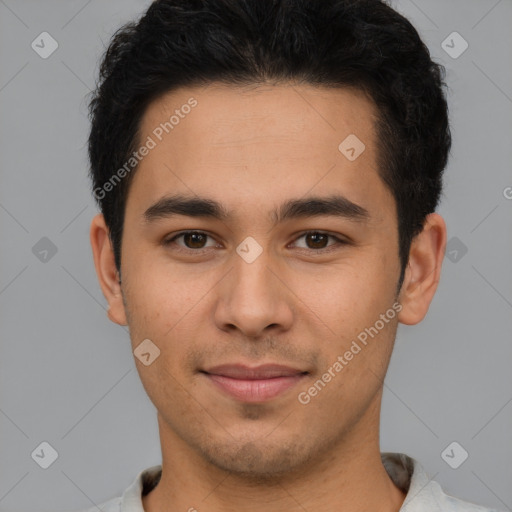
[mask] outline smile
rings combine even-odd
[[[278,397],[299,383],[308,373],[299,370],[283,366],[275,365],[266,365],[255,368],[250,368],[240,365],[225,365],[202,372],[214,386],[222,392],[240,401],[252,403],[263,402]]]

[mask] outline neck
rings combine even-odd
[[[284,510],[291,512],[303,512],[307,510],[322,510],[326,512],[361,512],[373,509],[383,512],[398,512],[406,495],[395,486],[382,464],[379,446],[378,431],[380,404],[379,399],[351,431],[343,434],[342,438],[308,465],[272,479],[258,480],[225,471],[204,460],[202,456],[183,442],[158,415],[162,450],[162,475],[159,483],[143,500],[144,512],[163,512],[171,510],[222,512],[280,512]]]

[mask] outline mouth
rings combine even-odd
[[[282,395],[300,382],[309,372],[281,365],[268,364],[252,368],[244,365],[222,365],[201,371],[212,385],[222,392],[242,402],[251,403],[265,402]]]

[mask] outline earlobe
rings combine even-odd
[[[109,235],[109,231],[102,214],[98,214],[93,219],[91,223],[90,234],[90,239],[94,260],[95,267],[100,286],[109,306],[107,314],[110,320],[120,325],[127,325],[126,317],[121,288],[120,276],[115,264],[114,253]]]
[[[404,281],[399,296],[399,302],[403,305],[398,317],[399,322],[409,325],[418,324],[426,315],[437,288],[441,273],[441,269],[446,245],[446,226],[442,217],[436,213],[431,213],[426,218],[423,230],[413,239],[410,250],[408,263],[405,274]]]

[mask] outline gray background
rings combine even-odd
[[[88,128],[86,96],[94,85],[99,55],[116,27],[143,11],[150,2],[82,0],[52,1],[0,0],[0,147],[1,169],[0,206],[1,252],[0,281],[0,511],[60,511],[86,508],[122,493],[141,469],[161,462],[155,410],[139,382],[126,330],[109,322],[94,271],[88,236],[89,223],[96,209],[89,190],[85,144]],[[382,451],[402,451],[420,460],[426,469],[451,495],[504,510],[512,510],[512,373],[509,366],[512,359],[512,208],[511,191],[512,79],[512,2],[508,0],[402,0],[393,4],[413,21],[436,59],[446,66],[454,144],[445,180],[445,193],[438,212],[447,220],[450,256],[445,258],[440,286],[426,319],[416,327],[400,326],[396,347],[386,381],[382,417]],[[30,45],[43,30],[49,32],[60,46],[48,59],[42,59]],[[457,441],[470,455],[458,469],[451,469],[440,455],[452,441]],[[45,440],[58,451],[58,459],[45,471],[30,455]],[[455,30],[470,44],[459,58],[449,57],[440,44]],[[58,252],[44,255],[42,237],[50,238]],[[449,41],[456,51],[461,41]]]

